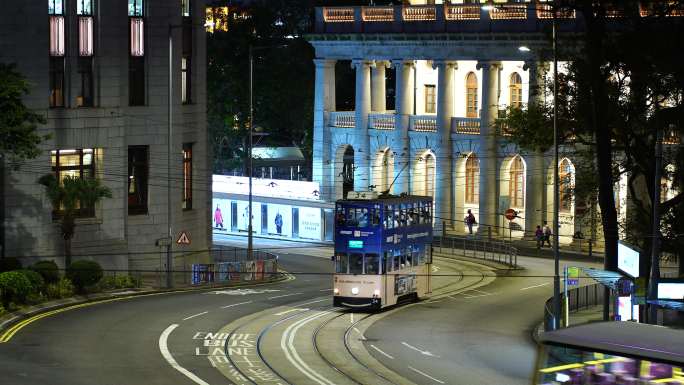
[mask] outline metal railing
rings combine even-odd
[[[605,288],[602,284],[597,283],[592,285],[582,286],[568,290],[568,312],[569,314],[588,309],[595,306],[603,305],[604,302]],[[568,324],[565,318],[565,311],[561,311],[561,319],[556,322],[553,312],[553,296],[546,301],[544,308],[544,330],[548,331],[556,329]],[[560,299],[562,305],[565,300],[564,293],[561,293]]]
[[[513,268],[517,268],[517,264],[518,250],[511,243],[505,240],[490,239],[486,237],[462,236],[444,236],[435,239],[435,246],[437,246],[440,254],[459,256],[487,261],[496,262]]]

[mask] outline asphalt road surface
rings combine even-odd
[[[301,272],[294,279],[275,284],[247,288],[153,295],[94,305],[60,313],[36,321],[23,328],[8,342],[0,345],[0,371],[3,385],[18,384],[240,384],[244,383],[285,384],[387,383],[402,384],[506,384],[529,383],[535,356],[535,349],[530,339],[531,330],[541,319],[543,302],[551,295],[550,260],[525,259],[519,261],[528,268],[519,275],[539,275],[543,277],[507,277],[494,279],[492,270],[467,263],[437,260],[435,271],[435,295],[430,300],[373,315],[351,314],[331,307],[331,265],[325,247],[309,250],[281,250],[280,266],[289,272]],[[307,257],[292,251],[317,255]]]

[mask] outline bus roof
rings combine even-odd
[[[657,326],[632,322],[600,322],[585,324],[543,333],[540,337],[540,341],[545,344],[565,346],[582,350],[600,352],[614,355],[645,359],[675,364],[684,364],[684,331]]]
[[[380,202],[388,204],[405,203],[411,202],[433,200],[432,196],[422,196],[414,195],[400,196],[392,195],[384,196],[380,195],[377,199],[346,199],[338,200],[339,203],[350,202],[358,203],[359,202]]]

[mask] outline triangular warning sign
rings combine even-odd
[[[191,243],[190,239],[186,232],[184,231],[182,231],[179,236],[176,242],[179,244],[190,245]]]

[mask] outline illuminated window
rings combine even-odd
[[[563,159],[559,166],[559,197],[560,203],[559,210],[563,212],[570,212],[572,204],[573,176],[573,167],[568,159]]]
[[[129,146],[128,151],[128,215],[134,215],[147,214],[148,210],[148,187],[149,165],[148,146]]]
[[[522,104],[522,79],[518,73],[515,72],[511,74],[509,87],[510,91],[510,107],[520,108]]]
[[[191,7],[190,4],[191,0],[182,0],[181,2],[181,6],[182,16],[186,17],[190,16]]]
[[[80,15],[87,15],[91,16],[93,15],[92,8],[92,0],[77,0],[77,14]]]
[[[54,15],[49,17],[50,41],[49,50],[50,56],[64,56],[65,52],[65,39],[64,16]]]
[[[187,210],[192,209],[192,143],[187,143],[183,145],[183,209]]]
[[[143,4],[143,0],[128,0],[128,15],[131,16],[143,16],[144,14]]]
[[[181,95],[182,103],[190,103],[191,99],[190,98],[191,85],[190,70],[190,58],[184,57],[181,60]]]
[[[524,207],[524,198],[525,190],[524,192],[525,177],[524,175],[525,171],[523,162],[521,156],[516,156],[511,161],[509,172],[509,185],[510,203],[511,207],[521,208]]]
[[[130,18],[130,56],[144,56],[144,18]]]
[[[49,99],[49,107],[64,107],[64,57],[50,57],[49,64],[49,84],[50,88]]]
[[[92,57],[79,57],[78,62],[78,73],[80,80],[80,84],[79,93],[76,99],[76,105],[79,107],[92,107],[94,99],[93,96],[93,68]]]
[[[467,74],[466,81],[466,117],[471,118],[478,118],[478,82],[475,73],[471,72]]]
[[[63,0],[48,0],[48,14],[53,15],[63,15]]]
[[[55,150],[51,151],[51,159],[52,169],[58,181],[62,183],[65,177],[89,179],[95,178],[95,162],[94,157],[95,153],[95,149],[73,149],[69,150]],[[79,202],[77,205],[78,211],[77,216],[82,217],[94,217],[94,207],[86,207]],[[53,212],[53,216],[59,216],[61,210]]]
[[[465,203],[471,204],[475,204],[479,202],[479,185],[480,167],[479,160],[475,154],[470,154],[467,159],[465,169],[466,172],[465,177]]]
[[[79,56],[93,56],[93,17],[82,17],[82,16],[78,18],[79,24]]]
[[[436,89],[435,85],[425,85],[425,113],[435,113],[436,108],[435,107],[436,101],[436,97],[435,93]]]

